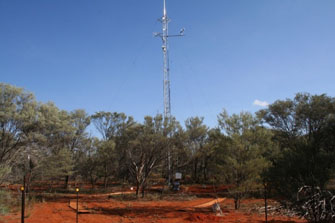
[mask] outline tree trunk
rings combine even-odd
[[[197,157],[194,161],[194,168],[193,166],[194,170],[193,169],[194,173],[193,172],[194,176],[194,181],[197,182],[198,182],[197,171],[198,161]]]
[[[29,171],[26,175],[26,182],[25,185],[26,183],[25,188],[26,193],[29,193],[30,189],[31,175],[31,171]]]
[[[107,168],[107,164],[105,164],[104,173],[104,189],[106,190],[107,186],[107,182],[108,180],[107,181],[108,175],[107,171],[108,173]]]
[[[145,195],[144,191],[145,193],[145,185],[142,185],[142,192],[141,190],[142,194],[142,198],[144,198],[144,193]]]
[[[65,189],[69,188],[68,187],[69,180],[69,176],[67,175],[65,178],[64,190]]]
[[[92,189],[93,190],[95,186],[95,181],[93,177],[91,176],[90,178]]]
[[[106,190],[108,182],[108,180],[106,176],[104,178],[104,189]]]
[[[238,195],[234,197],[234,201],[235,209],[236,210],[240,208],[240,199],[239,195]]]
[[[203,177],[205,184],[207,181],[207,159],[206,157],[204,161],[203,173]]]
[[[139,182],[137,180],[136,185],[136,198],[138,198],[139,188]]]

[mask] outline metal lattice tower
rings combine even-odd
[[[169,19],[167,15],[166,4],[166,0],[163,0],[163,17],[159,20],[162,24],[162,33],[154,33],[154,36],[159,37],[161,37],[162,41],[162,45],[163,57],[164,60],[163,65],[163,72],[164,76],[163,83],[164,108],[164,119],[168,119],[170,122],[171,114],[170,90],[169,59],[168,38],[171,37],[179,37],[184,35],[184,28],[180,30],[180,33],[176,35],[169,35],[168,32],[168,24],[170,20]],[[170,149],[169,147],[167,152],[168,172],[168,185],[170,185],[171,177],[171,158]]]
[[[162,24],[162,33],[154,33],[154,36],[158,36],[161,37],[162,41],[162,47],[164,63],[163,64],[163,71],[164,75],[163,84],[164,109],[164,118],[168,118],[168,120],[171,116],[171,110],[170,91],[170,77],[169,70],[170,72],[169,65],[168,38],[171,37],[179,37],[184,35],[184,29],[181,29],[180,33],[176,35],[169,35],[168,32],[168,24],[170,20],[169,19],[167,15],[166,4],[166,0],[163,0],[163,17],[159,20]]]

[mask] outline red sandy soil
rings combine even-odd
[[[241,209],[236,212],[233,208],[233,200],[229,199],[224,200],[221,204],[223,216],[217,216],[211,211],[211,207],[205,208],[193,208],[196,206],[213,200],[213,198],[196,198],[192,200],[176,201],[161,200],[151,201],[136,200],[128,201],[120,201],[106,197],[102,197],[82,196],[80,202],[82,206],[86,207],[91,213],[79,215],[79,222],[82,223],[143,223],[174,223],[207,222],[217,222],[234,223],[232,222],[247,223],[251,222],[260,223],[265,222],[263,214],[259,214],[255,211],[250,211],[253,207],[262,205],[262,200],[255,199],[242,201]],[[64,198],[54,202],[50,201],[42,203],[35,204],[33,208],[26,211],[25,223],[74,223],[76,218],[76,214],[74,210],[69,207],[69,198]],[[305,223],[306,221],[296,218],[292,218],[285,216],[269,216],[269,222],[274,223]],[[20,223],[20,214],[19,213],[0,217],[0,223]]]
[[[182,201],[178,194],[171,195],[167,200],[160,200],[156,197],[155,201],[147,200],[119,200],[110,198],[109,194],[86,195],[80,194],[80,207],[89,211],[89,213],[84,213],[79,215],[79,223],[163,223],[219,222],[231,223],[235,222],[244,223],[251,223],[249,222],[261,223],[265,223],[264,213],[259,213],[258,209],[263,206],[263,199],[255,199],[243,200],[239,210],[234,210],[234,203],[232,199],[225,199],[220,205],[224,216],[216,216],[212,211],[211,207],[196,208],[196,206],[212,201],[217,193],[223,192],[227,191],[228,186],[222,186],[218,187],[197,185],[198,186],[184,186],[179,193],[191,195],[210,195],[209,198],[195,198],[195,196],[187,197]],[[32,208],[27,207],[25,223],[74,223],[76,220],[76,213],[74,209],[68,206],[71,199],[75,199],[76,194],[59,194],[56,199],[41,203],[35,203]],[[292,218],[287,216],[282,216],[277,214],[268,216],[268,222],[275,223],[305,223],[307,222],[296,217]],[[0,216],[0,223],[20,223],[20,213],[14,213],[6,216]],[[153,192],[162,190],[161,186],[157,186],[150,188]],[[18,186],[17,185],[10,187],[13,191],[17,191]],[[277,205],[275,201],[269,201],[269,205]],[[39,188],[42,192],[46,188]],[[131,191],[128,189],[126,193]]]
[[[181,186],[181,189],[186,192],[192,194],[211,194],[218,193],[227,192],[229,186],[223,185],[219,186],[207,185],[194,185],[190,186]]]

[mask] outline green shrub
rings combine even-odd
[[[10,212],[11,208],[13,204],[13,200],[11,195],[10,192],[4,190],[0,190],[0,215],[4,215]]]

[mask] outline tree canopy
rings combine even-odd
[[[205,184],[215,182],[229,185],[229,193],[235,200],[235,208],[239,207],[240,200],[250,192],[260,190],[265,182],[276,193],[287,198],[294,198],[299,188],[306,185],[323,189],[334,175],[335,145],[335,99],[326,95],[312,95],[305,93],[299,93],[292,99],[278,100],[254,114],[247,112],[229,115],[224,109],[218,116],[218,127],[212,128],[205,125],[203,117],[191,117],[186,120],[183,127],[174,117],[165,120],[161,114],[152,117],[147,115],[141,123],[123,113],[108,111],[100,111],[91,115],[80,109],[72,111],[63,111],[51,102],[45,103],[37,102],[33,94],[23,89],[1,83],[0,88],[0,183],[18,183],[25,176],[28,184],[41,181],[56,182],[63,182],[66,189],[69,181],[80,181],[89,182],[93,189],[99,181],[106,188],[113,182],[128,183],[136,186],[138,195],[141,190],[143,197],[145,188],[154,180],[167,182],[173,179],[173,174],[177,172],[183,173],[183,182]],[[92,136],[86,131],[90,125],[101,135]]]

